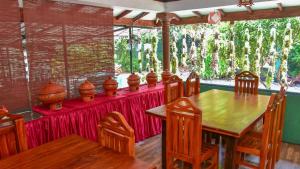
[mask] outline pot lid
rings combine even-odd
[[[140,77],[134,73],[132,73],[128,78],[128,80],[140,80]]]
[[[153,72],[155,71],[151,70],[150,73],[147,74],[146,78],[157,78],[157,74]]]
[[[103,85],[117,85],[118,84],[117,81],[112,78],[112,76],[108,76],[108,78],[104,81]]]
[[[87,80],[86,80],[80,85],[79,89],[82,90],[86,90],[95,89],[95,88],[94,84],[93,84]]]
[[[49,83],[42,87],[42,88],[39,94],[52,94],[65,92],[65,91],[64,87],[58,84],[56,84],[50,81]]]

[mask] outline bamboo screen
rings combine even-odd
[[[8,108],[10,112],[22,111],[29,108],[28,94],[26,76],[24,58],[22,51],[22,47],[20,27],[20,11],[17,0],[1,0],[0,11],[0,92],[1,90],[0,99],[0,105],[4,105]]]
[[[26,37],[27,41],[26,45],[28,50],[30,69],[30,85],[33,103],[37,103],[36,97],[41,87],[50,80],[61,84],[65,86],[68,93],[69,98],[78,97],[78,87],[83,81],[87,79],[96,85],[97,90],[101,90],[103,81],[108,74],[114,75],[113,48],[113,13],[112,9],[67,3],[42,0],[24,0],[24,21],[26,29]]]

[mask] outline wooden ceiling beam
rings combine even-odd
[[[118,20],[122,18],[128,14],[132,12],[132,10],[124,10],[124,11],[119,14],[119,15],[114,18],[117,20]]]
[[[160,26],[160,23],[156,23],[155,20],[138,20],[134,22],[132,18],[124,18],[117,20],[115,18],[113,22],[115,26],[128,26],[145,27],[156,27]]]
[[[286,7],[282,12],[278,12],[278,10],[271,9],[257,10],[254,11],[250,16],[248,11],[242,12],[238,12],[226,13],[226,15],[222,17],[222,21],[231,21],[250,20],[267,19],[280,18],[293,17],[300,16],[300,7],[296,6],[298,7]],[[194,17],[182,18],[182,20],[180,21],[173,21],[172,24],[180,25],[189,24],[203,23],[207,23],[207,16],[206,16],[202,18],[198,17]]]
[[[142,12],[133,18],[133,22],[137,22],[135,21],[139,20],[145,16],[149,14],[149,12]]]
[[[246,10],[247,8],[248,13],[252,14],[253,12],[252,8],[249,6],[245,6]]]
[[[225,12],[221,9],[216,9],[221,13],[222,17],[225,16]]]
[[[294,7],[285,7],[283,11],[279,12],[278,11],[278,10],[271,9],[257,10],[253,10],[253,12],[250,16],[248,11],[240,12],[236,12],[226,13],[226,15],[222,17],[222,21],[229,21],[231,22],[243,20],[248,20],[269,19],[278,18],[295,17],[300,16],[300,9],[299,5]],[[133,19],[127,18],[122,18],[118,20],[114,19],[114,25],[123,26],[130,26],[151,27],[156,27],[161,26],[161,23],[154,20],[139,20],[133,23]],[[196,16],[184,18],[181,18],[181,20],[175,19],[177,20],[172,20],[171,23],[177,25],[192,24],[203,23],[207,23],[208,20],[207,15],[201,17],[197,16]]]
[[[197,16],[201,18],[202,17],[204,16],[198,11],[193,11],[193,13]]]
[[[277,3],[277,6],[279,11],[283,11],[283,7],[282,3]]]

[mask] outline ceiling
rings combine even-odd
[[[171,0],[108,0],[55,0],[58,1],[62,1],[74,3],[91,5],[96,6],[109,7],[113,9],[114,17],[119,15],[126,10],[133,10],[127,14],[122,17],[125,18],[134,18],[143,12],[147,12],[148,14],[139,19],[146,20],[156,20],[156,14],[160,12],[171,12],[177,14],[181,18],[196,16],[195,11],[202,15],[206,15],[210,12],[214,11],[218,9],[222,9],[224,13],[237,12],[245,11],[250,10],[243,6],[241,7],[237,6],[237,0],[178,0],[170,2],[165,2]],[[251,8],[251,10],[272,9],[278,8],[278,4],[280,3],[282,7],[300,6],[300,0],[254,0],[254,4]],[[163,2],[158,2],[160,1],[165,1]]]

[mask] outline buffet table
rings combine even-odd
[[[145,110],[162,105],[164,103],[163,96],[163,85],[160,84],[153,88],[149,88],[145,85],[141,86],[139,91],[129,93],[128,88],[121,89],[117,92],[117,96],[108,97],[103,94],[98,94],[93,102],[87,103],[81,101],[81,98],[64,101],[62,110],[56,111],[52,111],[42,106],[33,107],[33,111],[34,111],[43,115],[43,117],[27,122],[26,124],[28,143],[29,147],[32,148],[56,139],[73,134],[77,134],[88,139],[95,141],[97,140],[97,124],[102,119],[110,112],[115,111],[122,113],[129,124],[134,129],[136,142],[141,141],[149,137],[159,134],[161,131],[161,122],[159,118],[149,116],[145,114]]]

